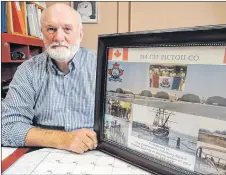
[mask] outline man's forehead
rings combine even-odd
[[[46,19],[44,23],[47,27],[48,25],[55,26],[60,26],[69,25],[73,26],[77,24],[76,23],[75,19],[70,18],[72,19],[67,18],[67,19],[60,17],[50,17],[46,18]]]
[[[71,21],[62,20],[54,19],[56,20],[52,19],[54,20],[47,20],[45,21],[45,25],[67,25],[65,24],[69,25],[73,25],[75,24]]]
[[[74,14],[69,11],[68,13],[67,11],[63,13],[57,13],[57,11],[50,13],[46,13],[45,18],[45,22],[44,20],[45,25],[59,25],[66,24],[75,25],[76,23],[76,19],[75,14]]]

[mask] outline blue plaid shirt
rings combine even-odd
[[[26,134],[32,127],[39,126],[50,126],[61,127],[66,131],[70,131],[82,128],[87,128],[92,129],[94,122],[94,112],[95,90],[96,68],[97,57],[94,53],[84,48],[80,48],[69,64],[69,73],[62,73],[48,56],[46,52],[33,57],[23,63],[19,66],[9,87],[9,90],[6,97],[2,103],[2,144],[5,146],[24,146]]]

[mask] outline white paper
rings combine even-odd
[[[2,160],[3,160],[15,151],[17,148],[3,147],[2,148],[2,149],[1,155],[2,153],[1,157],[2,155]]]
[[[131,165],[125,162],[115,158],[97,150],[88,152],[83,154],[78,154],[62,150],[52,149],[46,148],[42,149],[28,153],[23,156],[2,174],[15,174],[32,175],[43,174],[41,175],[48,174],[71,174],[69,175],[78,174],[132,174],[136,173],[143,174],[151,174]]]

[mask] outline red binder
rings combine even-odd
[[[11,1],[12,8],[13,24],[14,32],[17,32],[25,35],[26,33],[25,21],[24,20],[22,10],[21,10],[19,2],[14,2],[16,1],[12,2]]]

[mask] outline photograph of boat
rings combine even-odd
[[[170,116],[174,113],[170,112],[166,112],[166,110],[164,109],[158,108],[157,110],[156,108],[155,114],[155,118],[153,124],[153,135],[161,138],[165,138],[168,137],[169,133],[169,128],[168,124]]]
[[[198,137],[199,126],[198,117],[190,115],[167,110],[166,109],[156,108],[134,104],[133,107],[132,117],[133,115],[132,130],[131,135],[140,139],[143,139],[169,148],[195,156]]]
[[[196,151],[196,158],[195,171],[205,174],[214,174],[225,175],[226,173],[226,120],[222,120],[212,119],[204,117],[200,117],[200,127],[198,139],[198,143]]]

